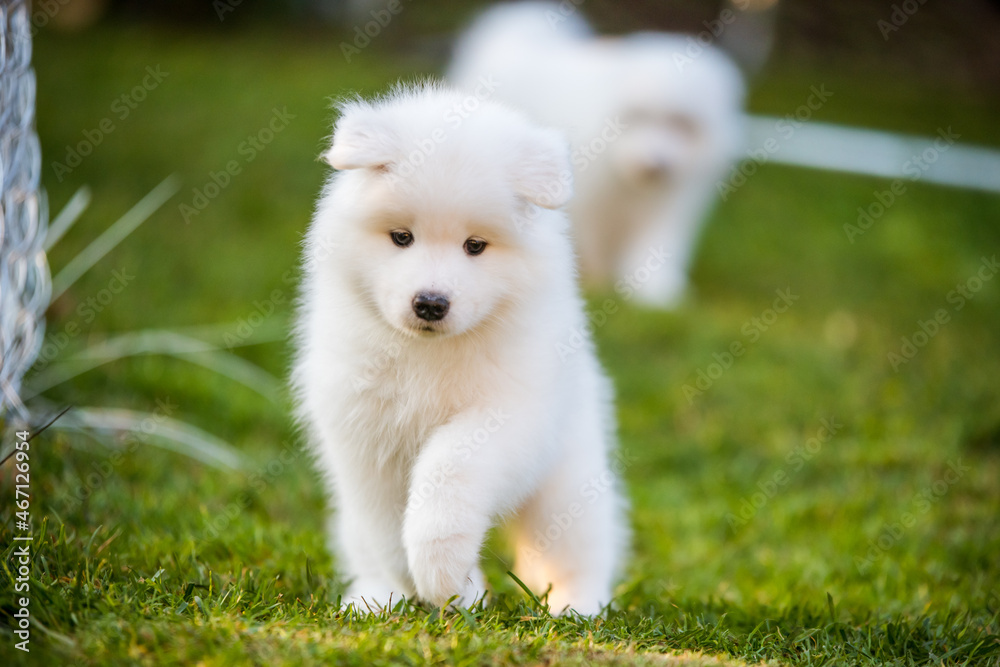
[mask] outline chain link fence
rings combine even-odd
[[[31,64],[32,43],[29,3],[24,0],[0,0],[0,180],[2,187],[0,198],[0,354],[0,418],[10,414],[20,420],[28,420],[27,410],[19,397],[21,379],[34,361],[42,344],[45,331],[44,315],[50,299],[51,283],[44,245],[48,227],[45,193],[40,190],[41,151],[34,125],[36,80]]]

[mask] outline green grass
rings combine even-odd
[[[946,296],[1000,249],[1000,197],[916,184],[863,236],[849,243],[843,228],[887,181],[766,166],[720,208],[707,231],[694,274],[697,298],[677,313],[649,313],[625,303],[596,330],[600,353],[618,388],[621,446],[635,532],[634,554],[612,611],[600,619],[552,618],[538,609],[505,574],[511,553],[500,532],[491,538],[485,569],[497,594],[492,604],[464,615],[404,604],[377,617],[345,614],[335,604],[343,585],[324,547],[322,491],[289,425],[287,405],[271,405],[251,391],[177,358],[143,357],[111,363],[47,392],[53,402],[153,410],[158,399],[175,405],[175,415],[230,441],[252,462],[246,471],[226,474],[149,445],[114,458],[116,445],[67,434],[40,436],[32,445],[34,544],[31,654],[16,652],[12,635],[3,631],[0,662],[22,664],[739,664],[1000,665],[1000,381],[1000,280],[989,280],[959,312]],[[84,36],[40,39],[36,50],[45,180],[55,212],[82,183],[92,187],[95,202],[49,258],[58,269],[170,172],[183,178],[183,191],[71,289],[50,311],[51,332],[77,320],[83,330],[66,352],[128,330],[223,323],[232,333],[268,299],[277,305],[264,328],[287,327],[299,242],[325,171],[314,158],[331,127],[327,98],[346,90],[377,91],[393,79],[426,71],[436,63],[366,50],[348,67],[333,41],[266,33],[225,36],[107,28]],[[778,71],[758,83],[751,105],[759,112],[783,115],[803,102],[810,85],[825,82],[836,94],[816,118],[926,133],[948,123],[975,141],[999,143],[991,98],[918,82],[859,77],[827,72]],[[140,82],[148,64],[170,75],[60,183],[50,164],[108,115],[114,99]],[[297,117],[188,225],[177,209],[229,161],[242,159],[238,145],[283,107]],[[951,317],[909,363],[894,371],[887,356],[942,307]],[[124,269],[136,278],[90,323],[76,309],[109,284],[112,269]],[[238,353],[281,377],[290,355],[284,342],[241,347]],[[684,391],[735,343],[745,351],[700,394]],[[762,331],[751,318],[766,318],[779,288],[800,297]],[[13,608],[11,545],[0,582],[0,609],[7,620]],[[12,502],[0,505],[3,545],[11,544]],[[9,461],[0,484],[5,499],[14,497]],[[824,419],[836,424],[832,438],[817,438]],[[614,294],[593,294],[594,309]]]

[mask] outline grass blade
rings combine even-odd
[[[547,605],[543,604],[539,598],[511,571],[507,571],[508,576],[512,578],[517,585],[527,594],[537,608],[547,614],[548,614],[548,609]]]
[[[88,407],[78,407],[51,428],[61,429],[82,427],[98,431],[121,432],[141,431],[152,436],[149,444],[157,444],[163,448],[182,454],[218,469],[240,469],[245,461],[241,453],[229,444],[193,425],[158,414],[119,409]],[[147,422],[153,423],[151,428],[146,427]]]
[[[173,196],[180,189],[180,179],[174,175],[170,175],[159,184],[64,267],[53,280],[51,299],[53,301],[59,297],[87,271],[137,228]]]
[[[50,224],[44,244],[45,251],[49,251],[75,223],[91,202],[91,192],[88,186],[83,186],[76,191],[54,220]]]
[[[170,331],[148,330],[114,337],[92,346],[29,380],[25,401],[49,389],[101,365],[129,357],[150,354],[159,354],[172,356],[197,364],[240,383],[272,402],[279,402],[282,382],[260,367],[233,354],[221,350],[215,345]]]

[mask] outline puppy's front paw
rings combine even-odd
[[[565,591],[553,590],[548,597],[549,611],[554,615],[564,615],[571,610],[585,616],[594,616],[600,613],[604,607],[599,598],[594,595],[586,593],[579,594],[569,593]]]
[[[380,602],[378,598],[368,595],[350,595],[350,594],[341,599],[341,610],[345,610],[351,607],[358,613],[367,614],[377,614],[384,610],[388,605],[390,601],[387,596],[384,602]],[[395,600],[392,600],[392,604],[395,604]]]
[[[479,543],[473,536],[459,534],[446,537],[411,541],[407,546],[408,563],[416,588],[418,596],[436,605],[442,605],[455,595],[462,596],[456,603],[467,606],[473,604],[476,599],[484,594],[482,574],[478,567]]]
[[[480,600],[485,600],[487,593],[484,576],[480,568],[477,564],[472,570],[466,579],[465,589],[463,590],[459,599],[455,601],[454,606],[461,606],[470,607]]]
[[[392,586],[371,580],[362,579],[352,583],[341,602],[341,608],[346,609],[349,605],[353,605],[355,610],[362,613],[378,613],[393,606],[406,596],[402,591],[394,590]]]

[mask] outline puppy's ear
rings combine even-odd
[[[398,138],[388,127],[378,110],[364,104],[352,104],[342,108],[342,114],[335,125],[332,146],[320,156],[329,164],[339,170],[348,170],[362,168],[383,168],[397,159]]]
[[[572,196],[573,185],[568,146],[561,134],[553,130],[541,129],[533,129],[526,137],[521,150],[521,158],[515,166],[514,186],[517,193],[532,203],[547,209],[556,209],[566,204]]]

